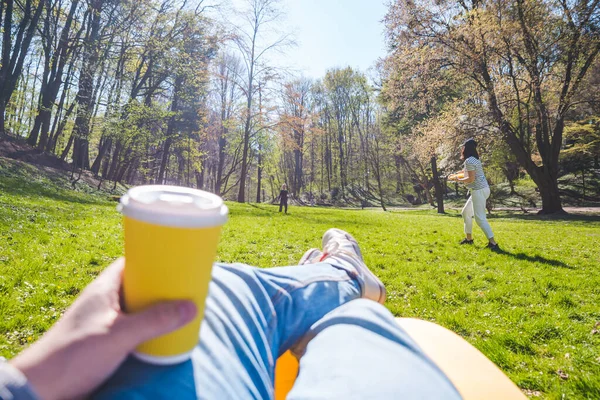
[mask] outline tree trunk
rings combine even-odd
[[[65,161],[71,149],[74,139],[74,135],[72,133],[69,138],[68,142],[63,151],[60,158],[63,161]]]
[[[586,193],[585,176],[585,169],[582,169],[582,176],[583,194],[583,199],[585,202],[586,197]]]
[[[105,157],[102,163],[102,170],[101,175],[103,179],[107,179],[108,178],[108,174],[110,163],[111,158],[110,147],[108,149],[108,153],[107,157]]]
[[[201,190],[204,184],[204,175],[197,171],[195,172],[196,182],[196,187]]]
[[[120,140],[117,140],[116,142],[114,151],[112,155],[112,160],[108,169],[108,174],[106,178],[109,180],[112,180],[116,182],[116,178],[117,174],[120,155],[122,148],[122,144]]]
[[[166,170],[169,158],[170,152],[170,147],[172,143],[172,138],[167,132],[167,137],[163,146],[161,161],[158,178],[157,183],[160,184],[165,184]]]
[[[181,150],[179,150],[175,152],[177,165],[178,165],[177,183],[178,186],[183,186],[185,171],[185,160],[182,154]]]
[[[375,171],[377,182],[380,201],[380,204],[384,212],[388,211],[387,210],[385,206],[383,190],[381,180],[381,172],[380,165],[379,161],[378,161],[375,166]]]
[[[421,185],[426,196],[427,201],[433,208],[435,205],[435,203],[428,186],[427,182],[425,185]]]
[[[109,139],[101,140],[101,146],[100,146],[98,154],[91,168],[91,172],[97,177],[100,170],[101,163],[106,154],[108,150],[112,145],[112,139],[108,138]]]
[[[98,65],[99,55],[100,29],[102,9],[106,0],[95,0],[90,3],[92,8],[90,14],[90,32],[85,39],[84,44],[82,63],[82,69],[79,78],[78,92],[76,98],[78,106],[77,114],[73,130],[74,139],[73,158],[73,162],[78,168],[89,169],[89,146],[90,124],[93,108],[94,81]]]
[[[243,147],[242,158],[242,162],[240,174],[240,180],[237,201],[241,203],[245,203],[245,192],[246,180],[248,169],[248,158],[251,123],[251,119],[250,114],[248,114],[244,130]],[[249,104],[247,112],[251,114],[251,100],[248,101]]]
[[[73,102],[65,114],[62,120],[59,124],[55,135],[52,136],[47,149],[45,150],[54,152],[57,144],[58,140],[62,134],[70,116],[75,106],[75,102]],[[70,150],[71,145],[73,140],[73,135],[71,135],[68,144],[65,148],[61,156],[61,160],[65,161],[64,160]]]
[[[45,91],[42,95],[42,102],[38,110],[38,115],[36,116],[34,126],[27,141],[31,146],[35,146],[39,135],[39,142],[37,146],[40,150],[45,150],[48,143],[48,134],[50,126],[51,112],[53,105],[56,96],[52,96],[52,94],[46,94]]]
[[[31,96],[30,95],[31,100],[28,108],[27,119],[25,124],[26,130],[32,125],[31,123],[34,119],[32,111],[33,110],[40,106],[40,95],[36,96],[36,84],[38,81],[39,71],[42,60],[40,56],[37,60],[36,68],[33,77],[32,81]],[[37,102],[35,101],[37,96]]]
[[[0,100],[0,134],[9,134],[6,132],[5,125],[5,114],[6,106],[5,102],[1,99]]]
[[[563,214],[565,213],[563,209],[559,190],[557,180],[544,174],[535,178],[532,175],[532,178],[537,185],[539,189],[542,200],[542,208],[539,212],[539,214]]]
[[[262,173],[262,149],[259,145],[258,159],[257,170],[257,192],[256,201],[257,203],[261,203],[261,193]]]
[[[215,192],[217,195],[221,195],[221,190],[223,177],[223,173],[225,160],[225,149],[226,141],[225,134],[226,130],[224,127],[221,135],[222,135],[219,139],[218,144],[219,148],[218,155],[218,159],[217,174],[215,184]]]
[[[434,155],[431,159],[431,165],[436,196],[438,213],[443,214],[445,213],[444,208],[444,203],[443,195],[444,195],[439,175],[437,168],[437,161]]]
[[[135,180],[135,175],[138,168],[139,161],[136,159],[130,164],[125,181],[127,184],[132,185],[135,183],[134,178]]]
[[[562,207],[561,195],[558,186],[558,181],[557,164],[554,168],[545,166],[532,168],[526,168],[533,180],[537,184],[542,200],[542,208],[539,212],[539,214],[566,214]]]
[[[36,117],[34,123],[34,125],[26,141],[28,145],[35,147],[37,143],[39,135],[39,133],[41,125],[41,119],[40,114],[42,113],[39,113]]]
[[[89,142],[88,138],[89,132],[87,134],[80,131],[78,133],[86,136],[75,136],[73,143],[73,157],[72,155],[74,165],[78,168],[85,169],[90,169],[89,156]],[[83,128],[84,132],[87,129]]]
[[[66,125],[68,119],[75,108],[76,103],[74,100],[66,111],[65,116],[62,115],[64,105],[67,95],[72,75],[71,71],[73,66],[71,65],[68,72],[63,91],[57,107],[56,114],[50,130],[48,143],[45,150],[48,151],[54,152],[57,144],[58,139],[61,135],[63,130]]]
[[[403,186],[402,183],[401,162],[400,158],[396,155],[394,155],[395,168],[396,176],[396,194],[404,194]]]
[[[293,188],[292,193],[297,196],[300,196],[300,193],[303,186],[303,178],[302,174],[303,168],[303,162],[302,151],[299,149],[294,149],[294,171]]]
[[[343,131],[341,125],[338,128],[338,147],[340,160],[339,161],[340,173],[340,177],[341,195],[344,200],[345,198],[345,192],[347,180],[346,173],[344,153],[344,149],[343,146],[344,142],[344,138]]]

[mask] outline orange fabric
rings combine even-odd
[[[275,375],[274,379],[275,383],[275,400],[285,400],[288,394],[291,390],[298,374],[299,367],[299,363],[289,350],[276,360]]]

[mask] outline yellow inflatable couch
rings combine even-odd
[[[428,357],[433,360],[451,381],[465,400],[521,400],[526,398],[516,385],[492,362],[474,347],[452,331],[430,322],[411,318],[396,318],[397,323],[412,337]],[[299,371],[299,364],[296,358],[288,351],[279,358],[276,364],[275,375],[275,400],[284,400],[292,388]]]

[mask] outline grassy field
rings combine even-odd
[[[600,333],[594,333],[600,318],[600,218],[572,218],[556,221],[506,214],[492,218],[490,222],[505,253],[495,254],[484,248],[485,242],[481,231],[475,231],[476,246],[460,247],[462,224],[456,212],[441,217],[429,211],[390,212],[291,207],[289,216],[278,214],[274,206],[230,204],[231,220],[225,227],[218,257],[221,262],[243,262],[262,267],[294,264],[308,247],[318,247],[323,231],[334,226],[350,231],[362,246],[366,261],[385,283],[389,294],[386,305],[395,315],[421,318],[434,321],[457,332],[482,351],[531,397],[554,399],[600,399]],[[6,161],[0,162],[0,347],[0,355],[8,358],[39,337],[107,263],[122,253],[120,217],[107,194],[92,194],[63,188],[66,183]]]

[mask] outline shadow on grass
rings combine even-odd
[[[526,214],[517,212],[503,211],[496,211],[491,214],[487,214],[487,218],[491,220],[496,219],[511,219],[527,221],[546,221],[553,222],[551,221],[578,222],[586,222],[595,223],[600,222],[600,214],[567,214],[548,215]],[[460,212],[449,212],[445,214],[434,214],[437,215],[443,215],[449,217],[462,219]],[[600,209],[597,211],[600,213]]]
[[[568,214],[546,215],[527,214],[513,213],[508,212],[506,213],[495,213],[490,216],[488,214],[488,218],[492,219],[496,218],[513,219],[529,221],[560,221],[591,222],[600,222],[600,214]]]
[[[557,267],[568,269],[577,269],[573,266],[571,266],[561,261],[557,260],[550,259],[537,255],[532,256],[524,253],[512,253],[508,251],[502,249],[498,251],[497,250],[497,254],[508,256],[519,260],[531,262],[537,262],[552,266]]]
[[[82,204],[99,205],[106,205],[109,199],[101,199],[98,195],[75,192],[69,193],[69,189],[60,189],[39,183],[31,182],[24,182],[17,178],[3,178],[0,175],[0,188],[1,194],[34,198],[46,198],[63,202],[69,202]]]
[[[246,215],[250,215],[254,217],[270,217],[274,215],[279,215],[283,218],[296,218],[311,222],[315,224],[324,225],[329,225],[329,227],[378,225],[377,222],[362,220],[350,220],[338,217],[334,212],[330,212],[330,210],[338,210],[334,208],[311,207],[295,206],[289,207],[287,215],[283,212],[279,213],[279,204],[264,204],[246,203],[243,205],[250,206],[261,213],[257,214],[242,210],[237,210],[234,212]],[[309,209],[317,212],[308,214],[302,212],[303,209]],[[344,209],[344,211],[352,211],[350,210]],[[357,211],[361,211],[359,208]]]

